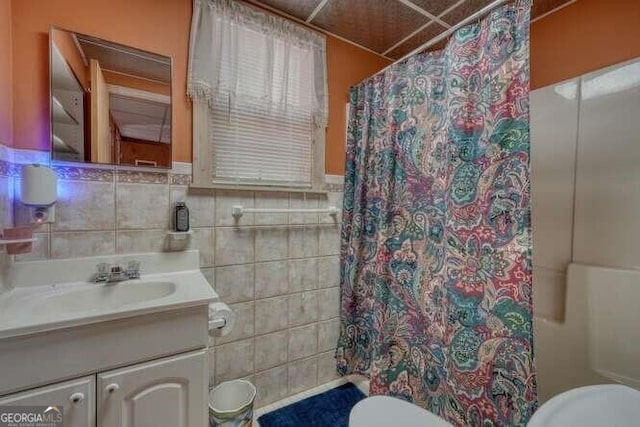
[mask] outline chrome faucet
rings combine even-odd
[[[97,270],[92,280],[93,283],[113,283],[140,278],[140,262],[136,260],[132,260],[127,263],[127,267],[125,268],[117,264],[99,263],[97,266]]]

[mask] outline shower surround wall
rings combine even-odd
[[[237,320],[233,332],[229,336],[212,339],[210,381],[212,385],[223,381],[240,378],[250,379],[258,387],[257,406],[265,405],[336,378],[333,354],[338,334],[339,237],[338,220],[320,214],[246,214],[236,222],[231,214],[232,205],[240,204],[246,207],[313,208],[335,205],[341,208],[342,184],[327,184],[328,195],[305,196],[300,193],[287,193],[215,190],[197,191],[189,190],[191,164],[174,163],[174,169],[169,173],[74,165],[55,166],[60,181],[55,223],[36,228],[37,242],[32,253],[16,256],[16,261],[69,258],[98,255],[158,252],[191,248],[200,250],[202,271],[226,304],[236,313]],[[188,245],[171,244],[166,237],[174,202],[185,201],[189,207],[193,234]],[[29,221],[20,203],[14,203],[15,222],[22,225]]]

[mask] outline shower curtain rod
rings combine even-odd
[[[490,12],[495,8],[511,0],[496,0],[464,19],[447,30],[418,47],[382,69],[358,83],[358,85],[372,77],[401,62],[414,55],[436,44],[442,40],[448,37],[460,28],[480,18]]]

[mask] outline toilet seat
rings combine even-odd
[[[357,403],[350,412],[349,421],[349,427],[387,427],[395,425],[405,427],[451,427],[451,425],[443,419],[428,411],[415,405],[400,399],[387,396],[373,396],[365,399]]]
[[[640,418],[640,392],[624,385],[607,384],[577,388],[557,395],[542,405],[534,414],[526,427],[554,427],[569,426],[592,427],[617,427],[637,425]]]
[[[534,414],[526,427],[562,427],[569,426],[592,427],[624,427],[637,424],[640,419],[640,392],[627,386],[615,384],[607,384],[578,388],[559,394],[541,406]],[[452,427],[445,420],[426,410],[403,400],[387,396],[374,396],[365,399],[356,404],[351,411],[349,419],[349,427],[386,427],[395,425],[405,427]]]

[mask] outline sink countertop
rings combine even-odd
[[[95,323],[164,311],[205,305],[219,298],[198,268],[180,271],[145,274],[139,279],[110,284],[98,284],[80,281],[33,286],[19,286],[0,294],[0,339]],[[147,291],[150,298],[145,297]]]

